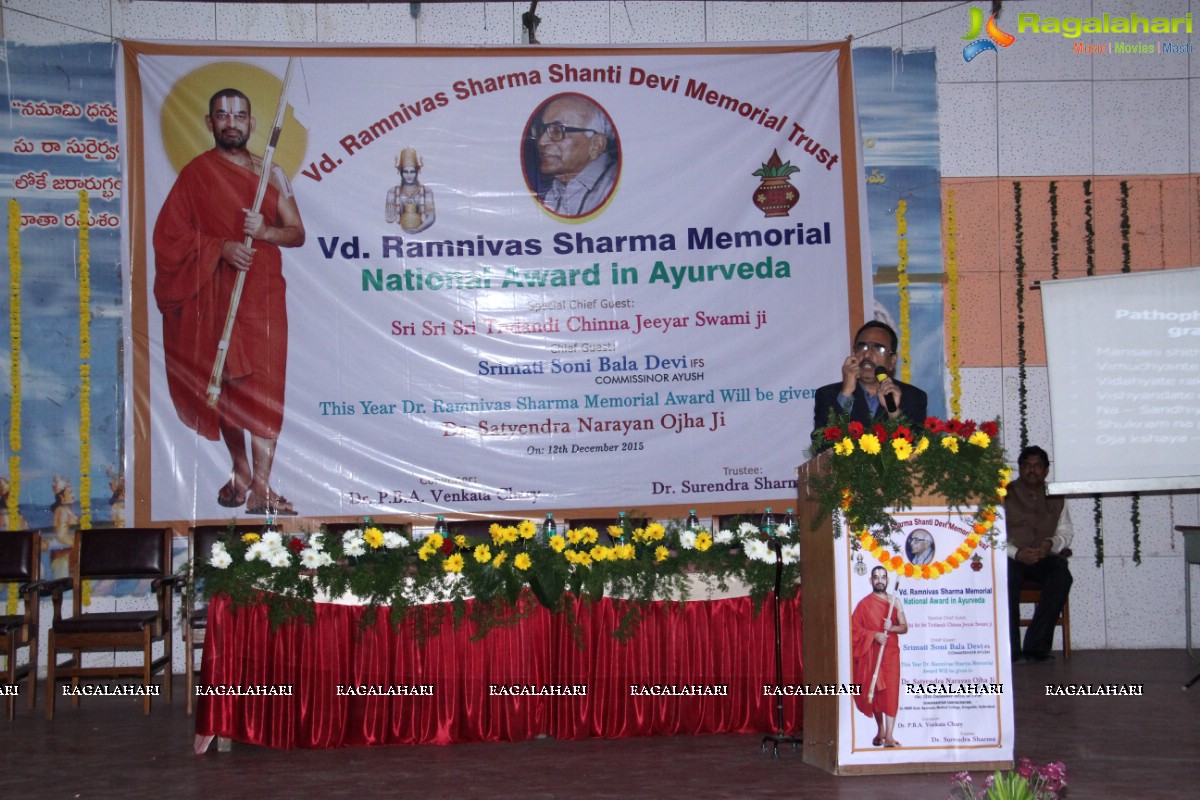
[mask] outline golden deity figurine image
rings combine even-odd
[[[413,147],[405,147],[394,161],[402,182],[388,191],[385,209],[385,218],[388,223],[398,223],[403,230],[409,233],[419,233],[433,225],[436,219],[433,191],[419,182],[419,173],[424,163]]]

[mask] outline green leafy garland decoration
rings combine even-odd
[[[1013,184],[1015,209],[1016,281],[1018,352],[1018,381],[1020,446],[1023,450],[1029,444],[1028,419],[1027,358],[1025,340],[1025,313],[1024,309],[1025,295],[1026,266],[1024,254],[1024,239],[1022,201],[1022,185],[1016,180]]]
[[[1095,231],[1093,213],[1093,204],[1092,181],[1088,179],[1083,182],[1084,198],[1085,239],[1086,253],[1086,275],[1095,276]],[[1094,541],[1096,564],[1098,568],[1103,562],[1103,513],[1101,496],[1097,493],[1094,497]]]
[[[1128,181],[1122,180],[1120,184],[1121,196],[1120,200],[1121,218],[1120,226],[1122,242],[1122,273],[1131,273],[1131,224],[1129,206],[1130,187]],[[1131,498],[1131,521],[1133,536],[1133,560],[1135,564],[1141,565],[1140,512],[1140,493],[1134,492]]]
[[[1050,222],[1051,268],[1052,279],[1057,280],[1059,276],[1059,260],[1060,256],[1059,247],[1060,236],[1058,214],[1058,194],[1056,181],[1050,181],[1049,186]]]

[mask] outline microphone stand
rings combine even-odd
[[[798,749],[803,739],[784,733],[783,680],[783,665],[781,639],[781,588],[783,565],[781,553],[782,542],[776,535],[772,540],[772,546],[775,552],[775,571],[773,612],[774,624],[776,705],[776,732],[763,736],[761,748],[764,753],[769,742],[772,746],[773,758],[779,758],[779,745],[791,743],[793,751]]]

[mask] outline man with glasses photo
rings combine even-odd
[[[579,94],[563,94],[550,99],[530,128],[531,138],[536,149],[538,167],[534,189],[542,205],[553,214],[571,218],[586,216],[605,204],[614,190],[619,171],[619,158],[612,126],[603,110],[589,99]]]
[[[868,427],[877,421],[903,419],[916,426],[922,426],[927,415],[927,394],[917,387],[893,378],[897,359],[898,336],[888,324],[873,319],[864,324],[855,335],[851,352],[842,363],[842,381],[823,386],[816,391],[814,407],[814,430],[819,431],[828,425],[831,414],[839,414]]]

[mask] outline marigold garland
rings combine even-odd
[[[9,467],[9,493],[6,507],[10,529],[19,526],[20,463],[21,393],[20,353],[21,349],[21,316],[20,291],[21,271],[20,248],[20,207],[18,201],[12,198],[9,202],[8,249],[10,268],[10,364],[11,392],[9,440],[10,446]],[[17,615],[19,594],[16,583],[10,583],[7,592],[6,615]]]
[[[7,508],[10,525],[20,519],[19,504],[21,475],[20,469],[22,397],[20,358],[22,342],[21,307],[21,287],[22,268],[20,248],[20,231],[21,209],[17,200],[11,199],[9,203],[8,236],[8,250],[10,269],[9,291],[10,297],[10,373],[11,393],[9,431],[9,443],[10,453],[8,466],[10,489]]]
[[[89,202],[87,192],[81,190],[79,194],[79,278],[80,390],[80,512],[79,530],[91,529],[91,457],[90,438],[91,418],[90,395],[90,281]]]
[[[897,281],[899,300],[900,352],[910,354],[911,327],[910,322],[910,294],[909,289],[910,281],[908,272],[909,256],[909,243],[907,237],[907,222],[906,217],[907,201],[901,199],[897,205],[896,216],[898,243]],[[907,356],[901,364],[900,379],[905,382],[911,382],[911,365]]]
[[[959,280],[957,246],[957,226],[955,212],[955,191],[950,189],[947,193],[946,212],[946,262],[949,341],[948,348],[948,363],[951,383],[950,404],[951,416],[957,418],[961,416],[961,401],[962,389],[959,350],[959,333],[960,317],[958,303]]]

